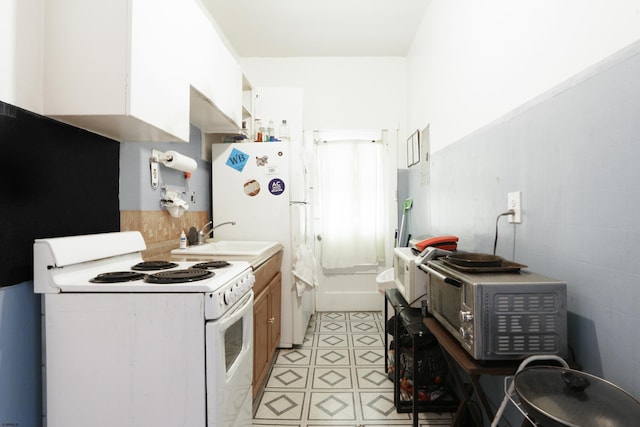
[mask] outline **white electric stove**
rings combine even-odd
[[[191,427],[251,426],[251,403],[253,324],[253,274],[249,263],[240,261],[193,262],[143,261],[141,253],[147,248],[139,232],[121,232],[42,239],[36,239],[34,246],[34,290],[43,295],[43,331],[44,425],[48,427],[165,425]]]

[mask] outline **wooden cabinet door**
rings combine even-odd
[[[253,288],[255,296],[254,303],[254,342],[253,395],[254,399],[260,389],[271,364],[280,341],[281,331],[281,294],[282,290],[280,266],[283,252],[281,251],[272,257],[254,271],[256,281]]]
[[[269,326],[270,330],[269,337],[269,349],[270,355],[274,353],[280,341],[281,329],[281,290],[282,286],[281,279],[281,274],[279,271],[276,276],[271,281],[269,285]]]
[[[256,297],[254,301],[254,337],[253,360],[253,397],[255,397],[264,379],[269,363],[271,357],[270,352],[269,329],[269,312],[268,295],[269,289],[267,288]]]

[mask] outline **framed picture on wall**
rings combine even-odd
[[[417,164],[420,162],[420,133],[418,129],[415,132],[411,134],[407,140],[407,166],[408,168]]]
[[[430,183],[430,125],[428,125],[421,131],[420,142],[420,151],[422,156],[421,163],[421,184],[424,186]]]

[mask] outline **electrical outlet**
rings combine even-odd
[[[521,212],[521,192],[517,192],[512,192],[508,193],[508,209],[514,211],[514,214],[508,216],[509,223],[522,223]]]

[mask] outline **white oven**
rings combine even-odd
[[[34,290],[42,294],[43,356],[43,426],[48,427],[174,426],[187,427],[243,427],[251,425],[251,402],[253,322],[253,274],[248,263],[239,261],[202,263],[159,261],[143,262],[140,252],[146,248],[140,233],[124,232],[36,240],[34,247]]]
[[[251,391],[253,367],[253,292],[248,292],[236,305],[233,311],[216,321],[207,322],[206,329],[206,341],[213,344],[207,347],[206,353],[207,367],[207,396],[208,426],[223,426],[244,427],[252,425],[252,395]]]

